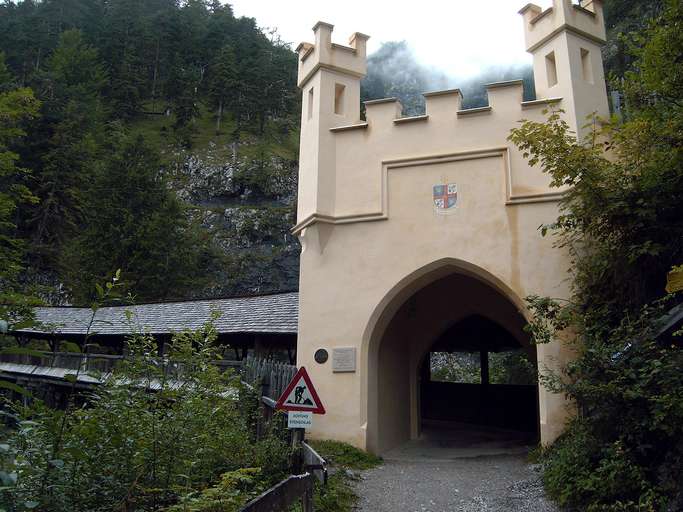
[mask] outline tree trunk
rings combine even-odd
[[[152,111],[155,112],[156,104],[156,87],[158,75],[159,50],[159,39],[157,39],[154,68],[152,88]]]
[[[219,102],[217,114],[216,129],[217,136],[220,132],[221,123],[222,119],[223,111],[223,101],[222,98]]]

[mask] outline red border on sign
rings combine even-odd
[[[278,400],[275,407],[278,409],[288,411],[302,411],[311,412],[315,414],[325,414],[325,409],[311,381],[305,368],[306,367],[301,366],[286,388]],[[284,402],[291,393],[296,384],[302,376],[316,407],[314,408],[285,404]]]

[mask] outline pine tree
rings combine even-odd
[[[221,50],[212,64],[210,71],[210,75],[209,96],[216,107],[216,134],[220,133],[221,124],[225,107],[237,94],[237,81],[236,58],[233,50],[229,45],[225,45]]]
[[[56,261],[56,255],[66,239],[76,231],[83,217],[83,199],[84,185],[89,182],[90,170],[97,153],[97,142],[104,118],[100,97],[106,78],[98,59],[97,51],[83,42],[81,33],[75,29],[62,33],[59,45],[48,61],[46,73],[41,77],[44,85],[44,131],[49,134],[46,148],[41,160],[41,169],[37,175],[38,185],[36,193],[41,200],[32,217],[33,237],[36,251],[40,256],[40,265]]]
[[[139,301],[186,296],[200,281],[199,277],[210,255],[207,248],[209,243],[206,234],[197,229],[189,219],[188,213],[160,175],[161,162],[158,155],[141,137],[127,138],[118,132],[109,136],[114,141],[101,166],[97,168],[87,201],[87,220],[80,234],[69,245],[63,262],[77,301],[86,301],[93,290],[94,283],[102,282],[111,276],[117,269],[121,269],[124,283]]]
[[[34,203],[38,200],[30,191],[26,184],[28,170],[18,165],[19,156],[12,147],[17,141],[27,135],[23,127],[24,123],[38,115],[40,104],[29,88],[18,88],[4,91],[0,88],[0,319],[9,321],[13,324],[22,321],[28,311],[21,307],[21,303],[25,302],[25,297],[18,292],[17,277],[22,269],[25,251],[25,244],[17,230],[18,208],[23,205]],[[11,84],[14,80],[4,64],[4,56],[0,52],[0,84]]]

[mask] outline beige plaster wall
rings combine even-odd
[[[541,237],[537,230],[539,224],[553,220],[557,214],[554,202],[505,206],[499,158],[477,159],[470,163],[441,164],[406,170],[389,178],[389,218],[383,221],[336,225],[317,223],[307,228],[301,236],[303,246],[300,288],[300,319],[298,363],[307,367],[329,414],[315,418],[314,437],[332,437],[377,450],[379,444],[365,436],[378,436],[377,431],[368,432],[368,422],[373,430],[379,422],[368,417],[376,413],[378,405],[377,362],[382,357],[372,355],[393,350],[391,345],[381,346],[382,328],[376,325],[387,308],[400,307],[406,293],[411,294],[439,275],[438,271],[475,274],[504,295],[518,308],[522,307],[521,298],[532,292],[560,297],[567,295],[563,272],[568,263],[563,253],[552,248],[552,240]],[[334,374],[329,363],[320,366],[312,360],[315,349],[354,346],[358,350],[357,372],[349,374]],[[431,205],[431,186],[443,179],[462,184],[463,201],[454,215],[440,216],[435,214]],[[542,408],[542,435],[551,431],[543,425],[553,422],[544,413],[564,406],[561,397],[545,397],[560,404],[554,409]],[[395,378],[408,382],[413,376],[402,361],[401,372],[388,377],[396,390]],[[395,423],[397,430],[389,439],[403,436],[405,424]],[[485,196],[477,196],[479,190],[488,191]],[[429,272],[434,265],[437,275]],[[424,202],[418,195],[428,195]]]
[[[415,419],[417,402],[415,365],[424,346],[410,330],[391,321],[408,298],[424,287],[454,274],[476,278],[488,292],[525,316],[523,297],[532,294],[568,297],[567,254],[553,246],[553,238],[540,236],[538,226],[553,221],[558,215],[558,191],[548,189],[548,178],[537,168],[532,168],[507,138],[520,119],[544,120],[543,108],[565,108],[567,121],[576,129],[582,112],[607,109],[599,53],[601,6],[597,0],[587,5],[599,14],[567,6],[568,0],[557,0],[548,15],[533,5],[522,10],[528,39],[531,29],[538,101],[523,103],[521,81],[489,85],[489,108],[462,111],[459,90],[426,94],[426,115],[403,119],[399,103],[392,100],[367,102],[367,121],[361,121],[357,100],[358,83],[365,66],[365,47],[339,49],[332,41],[330,24],[316,24],[316,43],[300,45],[300,85],[304,95],[301,139],[298,224],[294,229],[301,241],[300,303],[297,363],[307,367],[328,414],[315,417],[312,436],[340,439],[376,452],[420,432]],[[558,435],[568,414],[564,398],[539,390],[541,440],[548,443]],[[312,359],[317,348],[357,347],[357,370],[351,373],[333,373],[331,361],[321,366]],[[434,209],[432,186],[453,183],[458,187],[458,206],[445,214]],[[475,302],[477,294],[471,285],[441,322],[453,321],[454,311],[476,303],[479,313],[496,311],[495,300]],[[556,365],[569,355],[559,343],[537,348],[539,367]],[[558,85],[549,89],[543,82],[546,49],[554,51],[558,73]],[[588,47],[595,68],[592,84],[581,82],[580,49]],[[342,80],[349,94],[344,104],[351,107],[340,116],[334,113],[334,85]],[[311,86],[320,90],[314,101],[312,119],[307,119],[307,90]],[[432,296],[435,310],[447,291]],[[560,9],[571,11],[571,16],[552,18]],[[427,331],[427,319],[412,326]]]

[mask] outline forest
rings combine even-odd
[[[288,236],[296,178],[298,99],[295,87],[296,61],[293,51],[273,33],[262,32],[252,18],[235,18],[229,5],[217,2],[59,0],[40,2],[4,2],[0,7],[0,77],[2,90],[25,101],[23,111],[12,112],[14,125],[1,141],[8,168],[3,173],[3,189],[15,192],[3,198],[3,235],[11,238],[4,247],[12,254],[19,286],[51,302],[81,303],[94,295],[93,283],[108,279],[120,267],[130,291],[143,301],[295,287],[297,243]],[[266,266],[273,282],[259,277]]]

